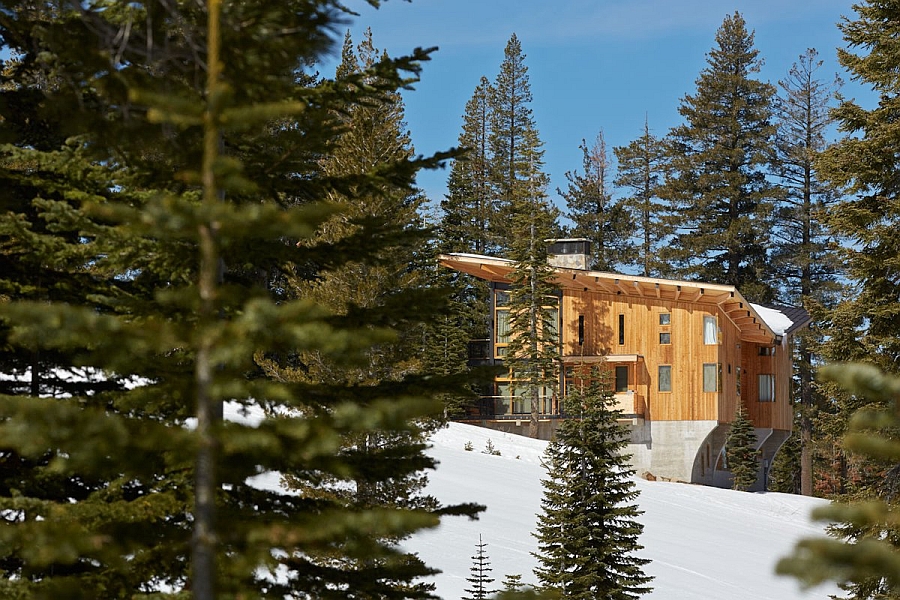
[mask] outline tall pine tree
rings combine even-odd
[[[681,275],[693,279],[737,286],[748,299],[757,302],[772,301],[774,294],[768,257],[770,221],[776,189],[768,178],[769,149],[775,133],[772,115],[773,86],[754,77],[762,63],[743,17],[737,12],[726,17],[716,34],[716,45],[707,56],[707,66],[696,81],[696,92],[683,98],[678,111],[686,121],[670,132],[670,162],[673,172],[665,193],[674,204],[671,217],[674,236],[667,256],[678,268]]]
[[[597,598],[616,600],[634,599],[652,590],[648,585],[652,579],[641,570],[649,561],[634,555],[643,547],[637,542],[643,528],[637,519],[641,514],[634,502],[639,494],[631,478],[634,473],[628,462],[629,456],[622,452],[627,445],[628,432],[617,420],[620,414],[616,408],[608,373],[598,374],[594,370],[565,400],[568,417],[560,426],[546,450],[544,462],[548,470],[536,534],[539,550],[535,555],[541,565],[534,571],[544,587],[557,592],[563,598],[590,600]]]
[[[613,200],[610,187],[611,166],[602,130],[589,148],[583,139],[581,145],[583,174],[573,171],[565,173],[569,183],[566,191],[557,190],[565,200],[569,218],[574,224],[570,233],[575,237],[583,237],[591,240],[592,260],[591,268],[604,271],[616,271],[631,265],[637,254],[632,239],[634,232],[632,217],[624,204]]]
[[[453,161],[447,183],[449,193],[441,203],[442,215],[440,232],[441,250],[447,252],[472,252],[480,254],[493,254],[497,251],[495,199],[491,187],[491,154],[489,145],[493,88],[486,78],[482,77],[465,108],[463,127],[458,139],[459,146],[465,154]]]
[[[824,224],[827,211],[839,199],[839,190],[822,180],[815,165],[816,157],[827,147],[826,136],[828,127],[833,123],[829,111],[839,79],[828,85],[816,77],[822,63],[814,49],[808,49],[791,68],[786,78],[779,82],[779,92],[775,103],[778,126],[776,149],[777,176],[784,193],[775,213],[773,264],[783,288],[783,299],[789,303],[806,308],[812,315],[821,317],[835,305],[841,291],[842,264],[837,251],[838,242]],[[799,388],[798,406],[799,417],[801,494],[811,495],[813,486],[813,426],[816,408],[823,401],[815,386],[815,365],[825,335],[818,326],[814,325],[799,334],[795,363]]]
[[[670,276],[673,272],[662,259],[660,250],[664,247],[670,234],[670,220],[665,218],[670,212],[660,197],[660,190],[665,183],[666,169],[665,143],[650,133],[649,124],[645,119],[644,134],[626,146],[613,148],[618,162],[617,176],[614,182],[617,187],[628,189],[628,194],[622,199],[622,203],[632,215],[633,237],[637,238],[637,262],[642,276]]]
[[[417,432],[416,421],[433,409],[431,384],[413,374],[361,383],[288,381],[266,368],[268,359],[291,362],[300,354],[318,352],[351,370],[370,363],[372,346],[396,341],[399,306],[405,322],[429,320],[431,307],[415,291],[401,290],[390,305],[338,311],[308,296],[288,297],[282,284],[290,276],[312,280],[348,264],[378,264],[383,245],[422,235],[405,224],[371,215],[340,239],[323,239],[315,233],[345,208],[322,201],[335,195],[377,194],[385,180],[412,191],[416,169],[438,161],[402,159],[375,170],[323,174],[318,164],[335,147],[338,109],[373,103],[410,80],[428,54],[379,62],[353,86],[323,81],[314,85],[297,70],[331,50],[333,28],[347,12],[340,1],[209,4],[53,4],[9,7],[0,21],[0,36],[22,54],[21,66],[5,73],[7,90],[37,98],[36,110],[65,142],[32,143],[9,104],[2,103],[3,163],[40,166],[0,172],[18,185],[13,203],[5,185],[0,237],[4,261],[29,252],[46,262],[48,294],[34,294],[34,278],[3,271],[2,344],[11,356],[54,356],[57,366],[84,374],[82,390],[56,397],[13,386],[0,395],[0,437],[5,460],[0,487],[2,596],[14,598],[175,596],[282,598],[289,595],[379,597],[395,594],[391,581],[427,575],[431,570],[385,543],[438,520],[430,511],[391,506],[351,507],[327,497],[254,487],[252,478],[269,470],[385,480],[405,477],[431,465],[416,442],[391,451],[390,458],[340,454],[341,440],[379,430]],[[221,419],[226,404],[251,411],[267,409],[254,424]],[[338,549],[345,557],[378,559],[377,567],[347,573],[343,561],[327,561]],[[41,369],[19,373],[41,389]]]
[[[491,157],[491,179],[496,209],[494,218],[497,241],[502,252],[512,247],[516,234],[511,230],[513,218],[519,208],[518,203],[531,200],[535,189],[543,192],[548,184],[548,178],[542,170],[543,144],[539,136],[530,105],[532,96],[525,58],[519,39],[513,33],[504,50],[504,59],[492,89],[490,100],[490,125],[489,146]]]

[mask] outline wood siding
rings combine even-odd
[[[759,356],[759,343],[741,341],[739,329],[719,307],[713,305],[565,289],[562,295],[562,353],[564,357],[610,355],[610,364],[629,364],[629,385],[641,400],[644,418],[660,421],[713,420],[725,423],[733,419],[738,401],[738,367],[741,379],[741,398],[757,428],[791,429],[789,394],[791,361],[788,352],[779,344],[774,356]],[[775,375],[775,402],[758,402],[758,376],[761,372]],[[718,392],[705,392],[703,382],[704,364],[715,365],[717,378],[721,367],[721,384]],[[715,317],[719,331],[718,344],[704,344],[704,320],[706,316]],[[659,365],[671,365],[671,391],[659,392]],[[641,359],[628,363],[616,363],[616,355],[638,355]],[[579,316],[584,316],[584,344],[579,344]],[[668,314],[669,325],[660,325],[660,314]],[[660,333],[668,333],[670,343],[661,343]],[[620,314],[625,322],[620,340]]]

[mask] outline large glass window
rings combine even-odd
[[[709,345],[715,345],[719,343],[718,326],[716,316],[704,316],[703,323],[703,332],[704,344]]]
[[[770,374],[761,374],[758,376],[759,386],[759,402],[775,402],[775,384],[774,375]]]
[[[507,347],[509,343],[510,333],[509,311],[508,308],[498,308],[495,313],[496,329],[496,341],[495,356],[502,357],[507,355]]]
[[[615,392],[624,392],[628,391],[628,366],[615,366]]]
[[[659,365],[658,370],[658,390],[661,392],[672,392],[672,369],[671,365]]]
[[[715,363],[703,365],[703,392],[720,392],[721,365]]]

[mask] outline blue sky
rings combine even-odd
[[[854,84],[836,62],[836,48],[845,45],[836,24],[842,16],[855,17],[850,0],[753,0],[724,2],[720,0],[416,0],[409,2],[390,0],[376,11],[360,1],[354,6],[360,14],[350,27],[356,42],[367,25],[372,28],[376,46],[396,56],[418,47],[440,47],[425,67],[415,91],[404,94],[407,121],[417,153],[424,154],[456,146],[465,105],[483,74],[492,82],[497,75],[507,40],[515,32],[523,46],[533,95],[532,109],[545,150],[545,170],[550,176],[549,196],[557,198],[556,187],[566,188],[565,172],[582,168],[579,144],[584,137],[590,143],[602,128],[611,155],[613,146],[625,145],[640,135],[646,117],[653,133],[660,136],[682,121],[677,109],[682,98],[695,92],[695,82],[714,43],[715,34],[725,16],[739,10],[755,35],[755,43],[765,64],[759,77],[775,84],[810,46],[817,49],[824,62],[820,78],[829,80],[837,73],[845,79],[844,95],[864,99],[871,95]],[[445,194],[448,170],[420,174],[419,184],[434,202]]]

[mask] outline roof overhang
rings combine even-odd
[[[574,289],[626,297],[672,301],[687,302],[711,308],[716,307],[739,329],[741,340],[764,344],[776,344],[776,334],[752,306],[734,286],[626,275],[597,271],[592,271],[554,267],[556,285],[562,289]],[[510,283],[515,264],[513,260],[470,254],[455,253],[439,255],[439,261],[443,266],[495,283]]]

